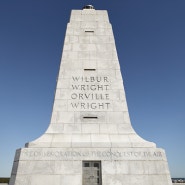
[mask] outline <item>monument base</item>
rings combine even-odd
[[[11,180],[10,181],[9,185],[81,185],[86,181],[92,182],[101,181],[101,185],[124,185],[122,184],[131,185],[172,185],[167,162],[164,150],[159,148],[74,148],[51,148],[23,148],[16,151]],[[90,166],[91,164],[98,165],[94,167]],[[96,173],[100,174],[97,177]]]

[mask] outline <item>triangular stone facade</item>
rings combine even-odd
[[[25,148],[17,149],[11,176],[10,185],[172,185],[167,162],[164,150],[156,147],[155,143],[149,142],[139,137],[133,129],[130,121],[122,78],[112,28],[108,16],[107,11],[103,10],[87,9],[81,10],[72,10],[70,21],[67,27],[58,79],[50,125],[47,130],[40,138],[26,144]],[[87,177],[95,167],[94,167],[96,161],[99,166],[98,177],[92,174]]]

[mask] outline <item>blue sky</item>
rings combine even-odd
[[[25,143],[33,140],[43,134],[49,125],[58,71],[62,50],[66,26],[69,20],[70,13],[71,9],[80,9],[87,4],[93,4],[96,9],[103,9],[108,10],[109,16],[113,29],[125,87],[130,115],[133,127],[139,135],[145,139],[156,143],[158,147],[164,148],[167,155],[170,171],[172,177],[185,177],[185,162],[184,158],[185,154],[185,77],[185,0],[118,0],[114,1],[104,0],[89,1],[81,0],[34,0],[30,1],[20,0],[1,0],[0,5],[0,119],[0,177],[9,177],[11,172],[15,150],[24,146]]]

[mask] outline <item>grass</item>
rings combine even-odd
[[[9,183],[10,178],[0,178],[0,183]]]

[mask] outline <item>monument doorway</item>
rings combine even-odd
[[[83,185],[102,185],[101,180],[101,161],[83,161]]]

